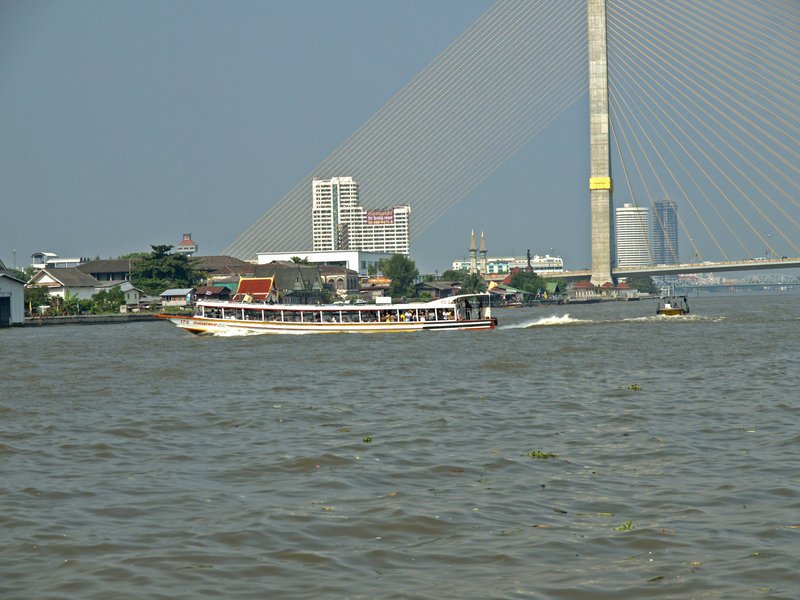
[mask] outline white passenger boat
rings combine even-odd
[[[490,297],[488,293],[459,295],[426,302],[395,304],[277,304],[270,293],[256,293],[246,279],[241,279],[236,295],[229,301],[199,299],[196,304],[193,315],[160,314],[155,316],[170,321],[177,326],[193,333],[218,335],[271,333],[398,332],[437,330],[494,329],[498,320],[491,316]]]

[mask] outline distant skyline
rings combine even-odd
[[[0,147],[0,175],[3,208],[0,223],[0,257],[8,266],[29,264],[32,252],[49,251],[64,256],[111,257],[150,249],[149,244],[177,244],[189,232],[203,255],[218,254],[493,5],[489,1],[451,0],[394,2],[377,0],[281,1],[266,2],[188,3],[5,2],[0,9],[0,117],[4,133]],[[558,253],[571,268],[588,265],[586,107],[580,102],[412,243],[411,255],[422,272],[442,271],[467,255],[470,230],[484,231],[490,255]]]
[[[221,254],[494,5],[487,0],[308,0],[160,2],[10,1],[0,5],[0,257],[8,265],[26,266],[34,252],[105,258],[149,250],[151,244],[177,244],[189,232],[204,255]],[[766,7],[767,19],[756,18],[744,0],[701,8],[685,0],[651,6],[660,29],[639,13],[637,0],[612,0],[611,56],[615,130],[623,134],[612,143],[615,208],[632,201],[644,206],[669,196],[681,215],[681,259],[725,260],[737,257],[800,254],[796,142],[797,112],[784,96],[796,89],[781,73],[800,73],[800,63],[792,52],[798,3]],[[588,177],[588,92],[492,174],[474,173],[479,183],[467,196],[417,236],[414,230],[414,200],[398,190],[397,203],[411,204],[411,257],[422,272],[442,271],[468,256],[469,232],[484,233],[489,256],[559,255],[569,270],[591,265]],[[365,207],[378,208],[371,199],[369,185],[360,186],[360,201]],[[585,0],[571,0],[574,15],[585,9]],[[326,175],[364,179],[364,174],[341,172]],[[696,37],[705,54],[685,45]],[[618,150],[628,157],[625,165],[617,164]]]

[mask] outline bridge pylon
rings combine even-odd
[[[607,51],[606,5],[605,0],[587,0],[589,72],[590,157],[590,178],[589,182],[591,217],[591,240],[592,268],[591,283],[598,286],[608,282],[613,282],[612,267],[614,256],[614,231],[610,153]]]

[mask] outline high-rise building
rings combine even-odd
[[[359,221],[361,214],[361,209],[358,203],[358,184],[349,177],[342,177],[326,180],[313,179],[312,184],[313,203],[312,208],[312,234],[314,251],[325,251],[350,249],[349,241],[350,225],[355,221]]]
[[[652,265],[650,254],[650,230],[649,209],[645,207],[638,207],[627,203],[620,207],[616,208],[616,232],[617,266],[621,268],[644,266]]]
[[[662,200],[654,202],[654,207],[652,223],[652,255],[653,263],[657,265],[662,264],[666,265],[679,264],[678,241],[678,225],[676,204],[671,200]]]
[[[326,180],[316,179],[312,181],[313,202],[312,209],[313,251],[360,250],[370,252],[383,252],[395,254],[409,254],[409,226],[410,206],[404,205],[381,210],[366,210],[359,205],[358,184],[349,177],[339,177]]]

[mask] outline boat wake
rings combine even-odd
[[[570,317],[568,313],[561,316],[552,316],[499,326],[498,330],[511,329],[524,329],[544,327],[587,325],[645,322],[673,322],[677,323],[686,322],[711,321],[716,322],[724,319],[724,317],[704,316],[695,314],[674,316],[653,315],[618,319],[578,319]]]
[[[593,321],[587,321],[571,318],[568,314],[560,316],[553,316],[530,320],[517,323],[499,326],[498,329],[524,329],[538,327],[558,326],[579,324],[584,323],[590,323]]]

